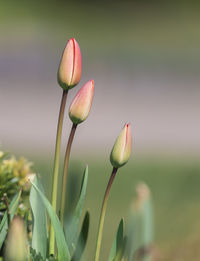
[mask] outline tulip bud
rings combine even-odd
[[[9,228],[8,235],[6,242],[5,255],[5,261],[26,261],[28,256],[27,245],[27,239],[26,230],[24,224],[24,222],[22,218],[18,216],[15,216],[13,219]]]
[[[112,167],[118,168],[124,165],[128,160],[130,156],[132,147],[132,142],[131,127],[129,122],[127,125],[126,123],[120,134],[115,142],[115,143],[111,152],[110,158],[111,164],[114,166]]]
[[[74,38],[71,38],[68,42],[63,52],[58,71],[58,82],[63,89],[66,90],[70,89],[79,83],[81,75],[81,52],[79,46],[77,42]]]
[[[87,118],[90,111],[94,94],[94,81],[92,80],[90,80],[79,90],[71,104],[70,108],[69,109],[69,116],[72,121],[74,124],[78,124],[82,122]]]

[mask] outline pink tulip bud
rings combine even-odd
[[[94,94],[94,81],[92,80],[90,80],[79,90],[71,104],[71,105],[69,109],[69,116],[72,121],[74,124],[78,124],[84,121],[88,116],[91,107]]]
[[[68,42],[63,52],[58,71],[58,82],[63,89],[66,90],[70,89],[79,83],[81,76],[81,52],[79,46],[77,42],[74,38],[71,38]]]
[[[114,166],[112,167],[118,168],[126,164],[129,159],[131,153],[132,147],[132,139],[131,128],[130,123],[126,124],[125,124],[124,128],[123,128],[115,142],[115,143],[111,152],[110,158],[111,164]]]

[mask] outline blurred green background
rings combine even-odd
[[[57,118],[61,96],[61,90],[56,81],[56,75],[61,53],[68,39],[74,36],[81,47],[83,62],[83,75],[80,85],[70,91],[68,105],[79,87],[93,77],[95,81],[95,98],[90,116],[78,129],[72,153],[71,178],[73,183],[73,175],[81,176],[85,164],[89,164],[89,183],[86,207],[90,209],[92,216],[92,225],[89,237],[89,247],[85,254],[89,261],[94,251],[94,244],[102,198],[111,169],[109,161],[109,154],[115,139],[125,122],[130,121],[133,127],[134,144],[132,157],[127,165],[120,170],[112,189],[106,218],[102,260],[106,258],[118,223],[122,215],[126,216],[133,197],[136,184],[141,181],[146,182],[151,189],[155,207],[155,243],[159,247],[163,260],[200,260],[200,245],[200,194],[199,190],[200,178],[200,123],[199,119],[200,105],[199,101],[200,97],[200,29],[199,3],[194,1],[53,1],[1,1],[0,10],[0,124],[0,140],[1,148],[29,158],[35,163],[35,169],[42,177],[47,194],[50,195],[55,137]],[[67,140],[68,132],[71,124],[66,114],[63,136],[63,151]]]

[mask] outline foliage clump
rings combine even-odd
[[[30,184],[29,179],[34,175],[32,170],[32,166],[33,164],[23,157],[18,158],[18,159],[13,155],[0,151],[0,207],[0,212],[1,216],[2,216],[6,209],[6,200],[8,204],[9,204],[12,199],[19,191],[20,190],[22,191],[22,195],[20,203],[18,209],[18,214],[23,214],[27,208],[27,206],[26,201],[27,201],[30,190]]]

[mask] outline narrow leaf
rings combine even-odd
[[[126,255],[128,259],[128,261],[132,261],[134,257],[136,251],[140,246],[140,232],[141,228],[140,216],[140,212],[139,214],[135,208],[135,211],[132,210],[129,215],[127,229],[127,238],[126,251]]]
[[[124,255],[125,250],[127,241],[127,239],[128,238],[124,237],[123,241],[117,250],[117,252],[116,257],[112,260],[115,261],[121,261]]]
[[[90,216],[88,210],[85,215],[81,230],[78,240],[74,255],[73,256],[71,261],[78,261],[80,260],[85,248],[87,241],[89,229],[90,220]]]
[[[49,216],[54,228],[56,240],[58,251],[58,256],[60,261],[69,261],[70,259],[70,254],[66,242],[63,230],[60,222],[54,210],[48,200],[45,196],[40,190],[34,183],[32,183],[33,187],[38,193],[44,205],[45,206]]]
[[[39,252],[44,260],[46,258],[47,246],[47,231],[46,212],[44,206],[41,200],[40,196],[36,190],[32,187],[31,189],[30,196],[30,203],[32,211],[33,217],[33,227],[32,244],[32,248],[37,252],[35,253],[39,254]],[[41,183],[39,179],[38,179],[36,175],[33,182],[41,191],[44,191]]]
[[[117,232],[113,242],[109,257],[108,261],[113,261],[116,256],[118,251],[121,247],[121,246],[123,243],[124,226],[124,221],[122,218],[119,224]]]
[[[151,198],[150,198],[148,199],[147,199],[143,206],[143,211],[141,219],[142,223],[142,247],[147,250],[151,245],[153,242],[153,232],[154,228],[153,221],[153,210]],[[150,261],[152,260],[151,255],[152,254],[148,251],[144,251],[145,253],[142,258],[143,261]]]
[[[83,207],[84,200],[85,200],[87,184],[88,182],[88,166],[86,166],[83,177],[81,189],[80,194],[80,196],[76,207],[74,213],[71,218],[67,223],[65,229],[65,233],[68,246],[72,249],[72,246],[77,244],[76,243],[78,234],[78,229],[82,211]]]
[[[143,228],[142,231],[143,236],[142,234],[143,243],[142,241],[143,246],[146,246],[152,243],[153,241],[153,211],[151,199],[149,198],[144,204],[143,208],[142,223]]]
[[[4,215],[0,225],[0,248],[1,248],[3,244],[7,234],[8,228],[7,211],[4,214]],[[14,216],[18,206],[21,194],[21,191],[19,191],[13,198],[9,206],[10,215],[10,219],[12,220]]]

